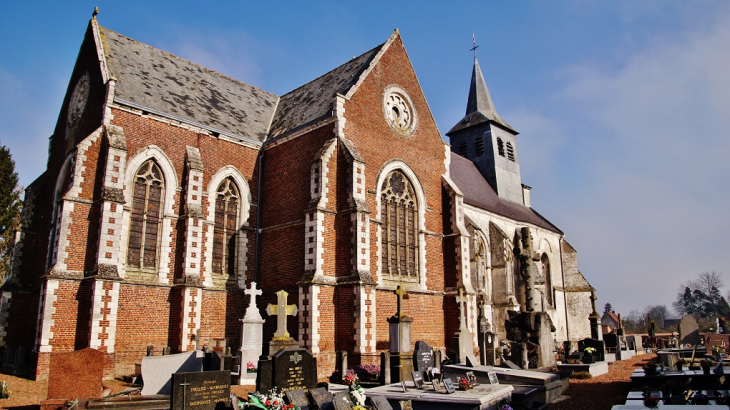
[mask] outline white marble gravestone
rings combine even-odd
[[[243,322],[242,329],[242,342],[240,352],[241,354],[240,385],[255,385],[256,379],[256,373],[247,373],[248,362],[258,365],[258,360],[262,353],[263,341],[263,325],[265,321],[260,314],[259,310],[256,303],[256,297],[262,294],[262,290],[256,289],[256,283],[252,282],[249,289],[243,291],[250,297],[248,306],[244,317],[241,321]]]

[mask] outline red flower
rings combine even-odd
[[[265,405],[268,406],[270,405],[270,401],[268,400],[266,400]]]

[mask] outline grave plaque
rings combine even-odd
[[[432,381],[433,386],[435,391],[439,391],[440,389],[440,381],[436,378],[435,377]]]
[[[403,391],[404,393],[408,391],[407,389],[406,382],[405,380],[401,380],[400,384],[402,389],[402,393]]]
[[[382,396],[369,396],[366,400],[369,406],[375,410],[394,410],[390,404],[386,398]]]
[[[444,386],[446,389],[446,393],[450,394],[455,393],[455,387],[452,380],[449,378],[445,378],[443,381]]]
[[[207,372],[176,373],[172,375],[172,383],[171,410],[211,410],[230,407],[230,371],[205,371]]]
[[[496,372],[488,372],[488,377],[491,385],[492,384],[499,384],[499,381]]]
[[[393,410],[393,408],[385,397],[381,396],[367,396],[369,397],[365,400],[366,404],[375,410]]]
[[[267,391],[275,387],[284,392],[289,390],[300,389],[307,390],[315,388],[317,383],[317,371],[316,360],[308,350],[299,348],[293,349],[284,349],[280,350],[273,355],[270,360],[260,360],[259,364],[261,368],[257,380],[257,391]]]
[[[309,410],[309,402],[303,389],[295,389],[291,390],[287,390],[285,393],[287,399],[289,403],[297,407],[301,410]]]
[[[349,392],[340,392],[335,394],[333,399],[334,409],[337,410],[351,410],[354,406],[349,396]]]
[[[413,357],[414,362],[416,366],[416,370],[423,376],[427,376],[428,369],[433,368],[435,364],[434,359],[434,355],[433,348],[423,341],[418,341],[415,346]]]
[[[328,391],[324,388],[316,388],[309,391],[312,398],[318,409],[323,410],[334,410],[333,399],[333,395]]]
[[[422,373],[418,371],[414,371],[413,373],[412,371],[412,376],[414,383],[415,387],[419,389],[422,389],[424,384],[424,379]]]
[[[468,380],[472,382],[474,386],[477,386],[478,384],[477,379],[474,373],[470,371],[471,372],[466,372],[465,374]]]

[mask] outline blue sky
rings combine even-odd
[[[0,2],[0,144],[10,146],[23,185],[32,182],[45,168],[48,136],[52,133],[81,41],[94,6],[100,7],[100,25],[279,95],[285,93],[381,43],[398,27],[442,135],[464,115],[472,64],[471,41],[474,32],[479,48],[476,52],[499,114],[520,132],[517,144],[524,184],[532,186],[532,206],[566,232],[566,239],[578,250],[580,270],[598,291],[599,309],[607,301],[624,314],[655,304],[671,305],[680,284],[705,271],[720,271],[730,283],[728,232],[730,124],[730,1],[464,1],[451,3],[421,1],[322,2],[173,1]]]

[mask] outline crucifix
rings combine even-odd
[[[465,329],[466,327],[465,312],[464,302],[467,302],[468,298],[463,295],[463,288],[459,288],[459,293],[457,297],[456,295],[456,300],[459,304],[460,314],[460,329]]]
[[[395,292],[398,298],[397,301],[397,311],[396,315],[398,318],[402,318],[406,315],[403,312],[403,298],[407,293],[405,289],[404,289],[400,286],[398,286]]]
[[[289,339],[290,336],[286,329],[287,321],[287,316],[292,315],[296,315],[298,311],[297,305],[286,305],[288,293],[283,290],[279,290],[276,294],[278,298],[278,305],[271,304],[267,305],[266,312],[269,315],[277,315],[277,330],[274,336],[274,340],[284,340]]]

